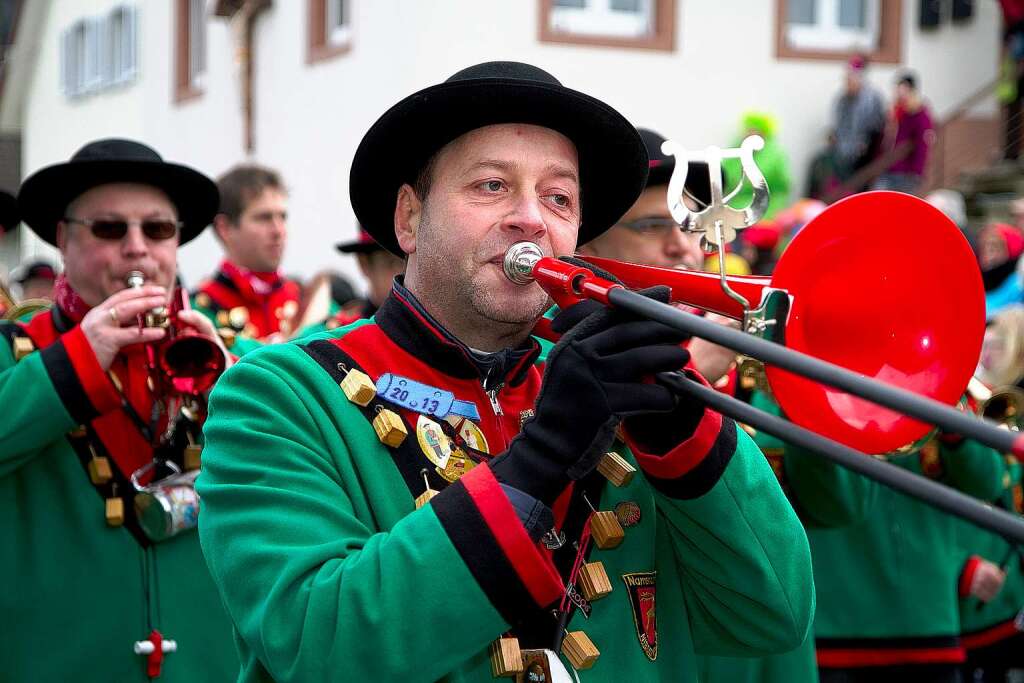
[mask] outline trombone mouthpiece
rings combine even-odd
[[[533,269],[537,262],[543,257],[543,253],[537,245],[531,242],[520,242],[511,246],[506,253],[503,262],[503,269],[507,278],[516,284],[525,285],[533,282],[534,278],[532,274]]]
[[[126,278],[127,287],[136,288],[142,287],[145,281],[145,278],[143,273],[139,271],[130,271]]]

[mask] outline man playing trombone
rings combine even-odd
[[[225,681],[237,674],[237,663],[228,622],[203,561],[194,527],[195,501],[187,469],[199,466],[187,457],[197,452],[203,415],[202,397],[163,391],[166,378],[154,371],[149,354],[167,341],[168,329],[149,324],[156,311],[174,310],[170,294],[175,281],[177,248],[204,230],[217,208],[217,186],[194,169],[163,161],[155,151],[135,141],[108,139],[88,143],[67,162],[42,169],[24,182],[18,198],[23,220],[37,235],[61,251],[65,270],[56,283],[54,306],[24,321],[0,323],[0,502],[7,525],[0,608],[8,624],[0,651],[4,676],[12,680],[141,681]],[[170,322],[171,329],[195,328],[202,336],[213,367],[224,368],[224,347],[216,345],[213,326],[197,312],[182,310]],[[159,500],[168,503],[170,519],[142,516],[160,511]],[[192,345],[184,362],[188,367],[198,346]]]
[[[730,419],[675,396],[646,377],[688,364],[681,333],[655,322],[592,307],[569,307],[552,324],[564,336],[542,362],[531,332],[550,302],[542,288],[513,284],[502,269],[508,247],[524,239],[559,257],[603,232],[631,206],[643,188],[648,158],[636,130],[608,105],[564,86],[536,66],[495,61],[474,66],[397,103],[363,137],[353,163],[350,190],[358,221],[385,249],[407,256],[407,270],[372,320],[294,343],[264,348],[232,367],[213,394],[201,490],[203,550],[237,629],[245,680],[487,680],[524,671],[533,680],[571,680],[566,668],[584,669],[590,681],[695,681],[694,652],[749,655],[792,649],[804,640],[813,610],[813,589],[805,535],[762,454]]]

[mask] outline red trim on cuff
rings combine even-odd
[[[489,467],[478,465],[460,479],[506,556],[537,605],[544,608],[562,595],[562,584],[558,572],[548,559],[541,553],[539,547],[533,543]]]
[[[103,415],[120,407],[120,396],[107,375],[100,365],[80,326],[77,326],[60,338],[76,374],[85,392],[97,413]]]
[[[716,442],[722,427],[722,414],[706,408],[700,423],[692,436],[663,455],[655,455],[644,452],[632,438],[627,428],[623,428],[625,439],[637,462],[646,473],[660,479],[676,479],[686,474],[700,464]],[[711,387],[704,377],[692,369],[687,369],[687,374],[697,379],[705,386]]]
[[[979,649],[1016,636],[1020,635],[1021,631],[1016,624],[1016,617],[1007,621],[979,632],[961,636],[961,641],[965,648],[969,650]]]
[[[847,668],[909,664],[963,663],[966,659],[966,651],[961,647],[949,648],[891,649],[873,650],[848,649],[830,650],[817,650],[817,666],[824,668]]]
[[[983,559],[977,555],[972,555],[966,562],[961,572],[958,582],[958,595],[962,598],[970,595],[970,591],[974,576]]]

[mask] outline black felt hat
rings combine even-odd
[[[658,133],[645,128],[637,128],[638,132],[646,147],[649,159],[649,172],[646,187],[655,187],[668,184],[675,167],[675,157],[666,155],[661,151],[661,145],[666,139]],[[696,199],[706,205],[710,202],[711,197],[709,167],[705,162],[689,161],[686,180],[684,185],[687,191]]]
[[[89,143],[77,151],[68,162],[45,167],[25,180],[18,195],[18,207],[25,223],[44,240],[56,246],[57,223],[64,217],[68,205],[87,190],[108,183],[135,183],[153,186],[165,192],[178,210],[178,219],[184,223],[178,243],[183,244],[194,238],[208,226],[218,210],[219,194],[215,183],[205,175],[189,167],[164,161],[156,151],[137,141],[109,138]]]
[[[520,123],[544,126],[565,135],[576,147],[580,172],[582,219],[577,242],[581,245],[605,231],[630,208],[643,189],[648,166],[645,148],[633,126],[608,104],[562,85],[554,76],[535,66],[516,62],[488,62],[463,69],[439,85],[429,87],[399,101],[377,120],[363,138],[355,154],[350,175],[350,199],[359,222],[386,250],[402,255],[394,233],[394,211],[398,191],[403,183],[413,184],[426,162],[445,145],[473,129],[500,123]]]
[[[17,226],[20,221],[18,212],[17,199],[11,194],[4,191],[0,191],[0,235],[13,230]]]

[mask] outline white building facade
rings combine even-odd
[[[913,69],[938,121],[998,75],[1001,19],[997,2],[974,1],[971,16],[953,20],[951,0],[944,3],[938,27],[921,28],[920,2],[893,0],[261,0],[27,0],[23,6],[0,101],[0,129],[21,131],[23,175],[67,158],[84,143],[102,137],[129,137],[149,143],[168,160],[185,163],[215,177],[241,161],[255,161],[280,170],[290,190],[290,239],[284,265],[286,273],[307,276],[325,267],[353,275],[354,265],[333,252],[332,244],[355,237],[355,219],[348,200],[348,167],[361,136],[379,115],[406,94],[442,80],[467,65],[490,60],[519,60],[545,67],[566,85],[607,101],[637,125],[650,127],[692,148],[732,143],[743,111],[768,111],[779,120],[779,139],[789,155],[795,188],[803,188],[808,161],[825,141],[833,101],[842,86],[845,55],[856,46],[874,55],[868,78],[889,97],[896,72]],[[215,268],[221,253],[210,231],[181,250],[182,275],[190,285]],[[53,252],[23,231],[20,239],[6,241],[3,264]],[[967,117],[992,123],[998,114],[990,98],[975,108]],[[247,143],[246,120],[251,120],[251,145]]]

